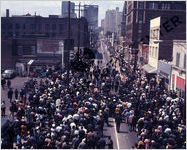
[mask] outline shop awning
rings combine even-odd
[[[146,71],[148,73],[157,73],[157,69],[156,68],[151,66],[152,65],[147,64],[143,66],[142,69]]]

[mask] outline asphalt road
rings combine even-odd
[[[114,149],[131,149],[135,144],[138,140],[136,132],[130,132],[129,129],[128,125],[125,123],[121,123],[120,132],[121,133],[117,133],[116,129],[115,122],[114,118],[109,118],[109,120],[111,127],[104,126],[104,135],[107,136],[111,136],[111,137],[113,141],[113,145]],[[104,41],[101,41],[101,45],[99,49],[99,52],[103,54],[103,62],[100,66],[102,67],[107,65],[106,64],[110,61],[110,53],[107,48],[106,43],[105,45]],[[119,72],[120,72],[120,69],[119,62],[117,62],[116,67]]]
[[[132,146],[134,146],[138,139],[137,140],[137,136],[136,132],[130,132],[129,129],[128,125],[125,123],[121,123],[120,130],[119,134],[118,132],[117,134],[114,118],[109,118],[109,122],[111,126],[112,127],[107,127],[105,124],[104,131],[104,136],[111,136],[111,137],[113,141],[113,148],[116,149],[132,149]]]
[[[110,127],[109,127],[106,125],[105,124],[104,131],[104,137],[107,138],[107,136],[111,136],[111,137],[113,141],[113,148],[116,149],[131,149],[133,145],[134,146],[137,141],[137,136],[136,132],[130,132],[129,129],[128,125],[124,123],[121,123],[120,132],[121,133],[117,133],[115,123],[114,118],[109,118]],[[19,92],[22,87],[23,87],[24,83],[24,82],[28,80],[27,77],[17,77],[11,80],[13,91],[17,88]],[[101,65],[104,67],[110,60],[110,54],[105,44],[103,42],[99,50],[102,54],[103,52],[103,62]],[[7,90],[7,88],[4,90],[1,89],[1,92],[2,100],[5,100],[6,106],[7,106],[6,111],[6,115],[9,115],[10,113],[9,109],[10,105],[10,103],[7,97],[8,88]],[[14,95],[13,93],[13,97],[14,99]]]
[[[14,93],[15,89],[18,89],[18,93],[21,89],[22,87],[23,89],[24,83],[25,82],[29,79],[26,77],[15,77],[15,78],[10,80],[11,82],[11,87],[13,90]],[[4,90],[1,88],[1,101],[3,101],[4,99],[6,106],[6,115],[9,116],[10,114],[10,109],[9,111],[10,103],[10,102],[7,95],[8,91],[8,89],[6,86]],[[13,100],[15,99],[15,95],[13,92]]]

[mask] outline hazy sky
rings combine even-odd
[[[52,15],[60,15],[61,13],[61,2],[63,1],[56,0],[50,1],[44,0],[40,0],[26,1],[28,0],[22,1],[15,1],[6,0],[8,1],[3,0],[2,2],[1,0],[1,16],[5,16],[6,12],[6,9],[9,9],[10,13],[10,17],[12,15],[22,15],[28,13],[30,13],[32,16],[36,12],[37,15],[45,16]],[[92,1],[94,0],[88,1],[74,1],[76,0],[72,1],[76,3],[76,5],[80,3],[78,2],[81,2],[81,5],[86,4],[100,5],[99,6],[99,26],[100,24],[100,20],[104,18],[106,10],[110,9],[114,9],[118,6],[121,12],[123,8],[123,1],[110,1],[98,0]]]

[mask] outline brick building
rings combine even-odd
[[[29,14],[21,16],[15,16],[9,17],[9,12],[7,9],[7,13],[6,17],[1,17],[1,33],[2,42],[1,40],[2,50],[2,68],[15,68],[16,63],[27,63],[30,59],[34,59],[38,61],[42,64],[42,60],[46,64],[52,60],[51,64],[57,61],[62,61],[61,57],[62,54],[60,49],[60,43],[66,39],[68,35],[68,18],[60,18],[55,15],[51,15],[48,17],[36,16],[32,16]],[[86,18],[80,18],[80,47],[89,47],[89,41],[88,24]],[[77,47],[78,45],[78,18],[71,18],[71,31],[70,36],[74,41],[74,46]]]
[[[127,5],[126,24],[126,41],[130,46],[132,43],[134,48],[138,48],[138,43],[141,41],[147,44],[149,43],[150,22],[151,19],[161,16],[162,17],[166,16],[167,18],[168,14],[170,17],[175,16],[182,16],[183,21],[184,20],[183,24],[184,26],[183,30],[185,30],[186,22],[186,5],[185,1],[143,1],[128,1]]]
[[[68,18],[60,18],[56,15],[49,15],[49,17],[36,16],[32,16],[29,14],[25,14],[27,15],[20,16],[16,16],[8,17],[10,16],[2,17],[1,18],[1,28],[2,38],[9,38],[13,37],[16,38],[20,38],[26,35],[38,34],[39,35],[44,35],[49,38],[58,38],[63,39],[67,38],[68,34]],[[81,17],[80,22],[80,46],[85,47],[89,46],[89,41],[88,24],[86,19]],[[77,46],[78,40],[78,19],[76,18],[71,18],[71,38],[73,38],[75,43],[74,42],[75,46]]]

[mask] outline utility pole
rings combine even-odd
[[[80,15],[81,11],[85,11],[86,10],[80,8],[83,7],[84,9],[84,5],[82,5],[82,7],[80,2],[79,5],[74,5],[79,7],[77,8],[79,9],[73,9],[77,11],[78,11],[78,26],[77,31],[78,29],[77,34],[78,43],[77,41],[78,52],[78,61],[80,58],[80,29],[81,31],[80,26],[80,17],[81,19]]]
[[[67,56],[68,54],[67,63],[67,83],[69,89],[69,79],[70,65],[69,56],[70,58],[70,42],[68,42],[68,49]],[[68,40],[70,40],[70,1],[68,1]]]
[[[78,15],[78,61],[80,57],[80,6],[81,6],[79,2],[79,8],[78,12],[79,10]]]

